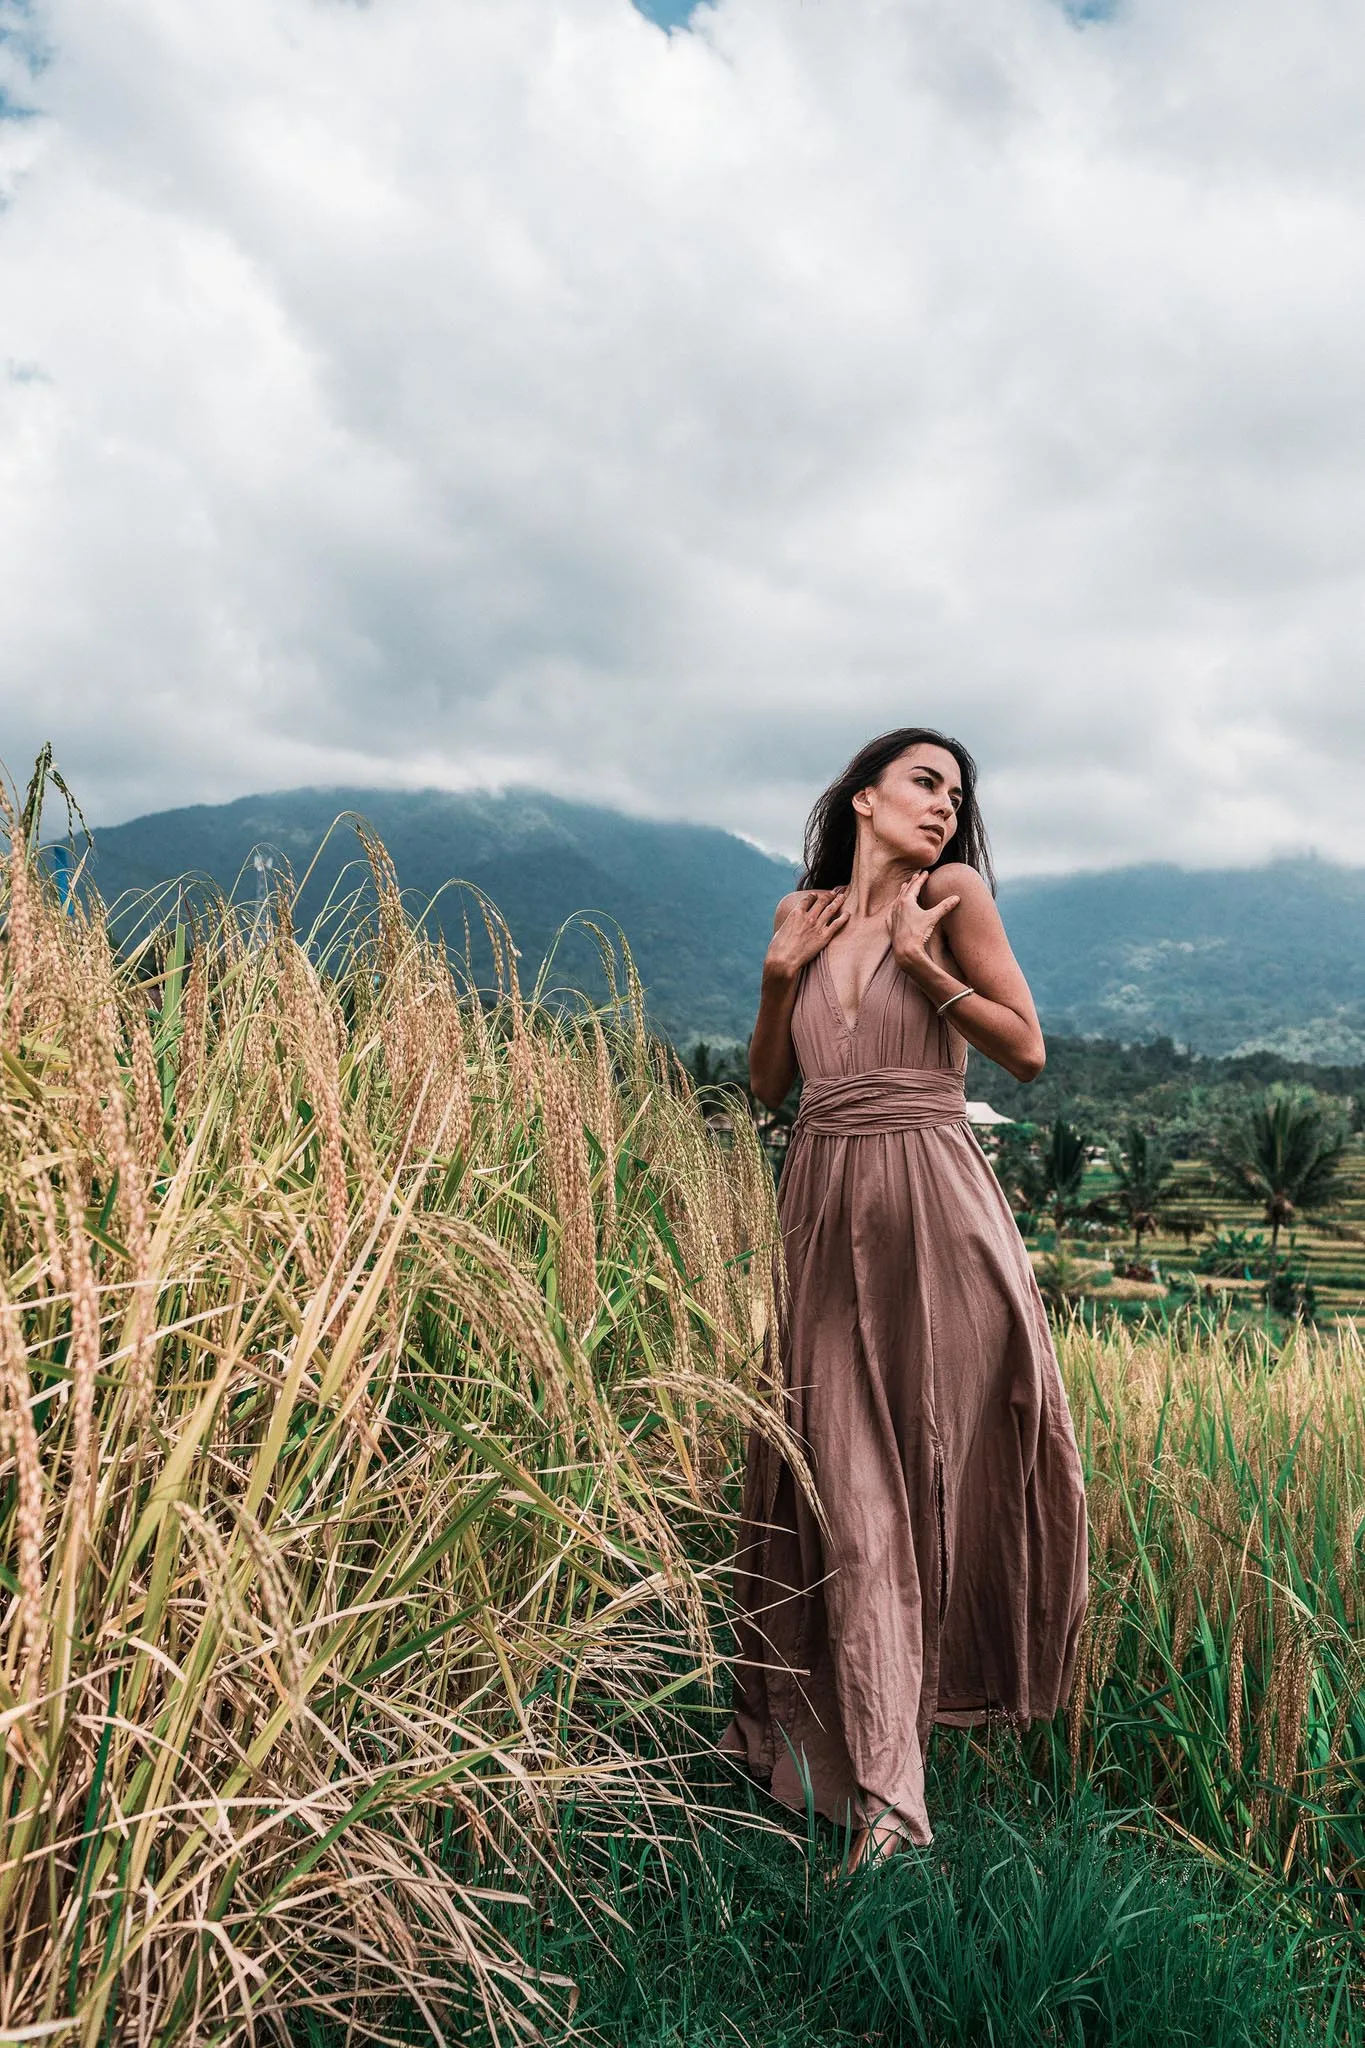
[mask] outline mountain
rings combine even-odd
[[[1016,951],[1030,978],[1041,1016],[1052,1030],[1132,1042],[1166,1035],[1208,1054],[1266,1050],[1291,1058],[1346,1064],[1365,1060],[1365,871],[1303,858],[1279,861],[1259,869],[1193,871],[1162,865],[1021,881],[1001,887],[1000,904]]]
[[[335,788],[296,790],[155,814],[96,832],[92,875],[106,903],[193,871],[248,897],[255,892],[252,849],[262,848],[301,879],[340,813],[357,813],[373,827],[394,860],[405,895],[419,908],[455,879],[477,883],[506,919],[520,952],[519,977],[527,988],[560,923],[582,910],[620,922],[648,993],[652,1022],[679,1042],[743,1040],[751,1028],[774,905],[793,883],[795,869],[732,834],[702,825],[644,820],[520,788],[494,794]],[[342,886],[358,886],[368,874],[352,821],[332,833],[299,900],[296,923],[304,929],[350,865]],[[433,913],[449,944],[463,954],[467,912],[481,981],[491,977],[491,962],[475,900],[468,891],[446,890]],[[597,946],[582,928],[573,928],[556,951],[552,980],[606,995]]]
[[[645,820],[519,788],[502,794],[305,789],[162,813],[98,832],[94,876],[107,901],[194,870],[251,894],[250,855],[260,845],[302,874],[339,812],[361,813],[389,847],[405,890],[420,905],[455,877],[486,890],[512,927],[527,981],[563,920],[579,910],[602,913],[623,927],[647,987],[654,1022],[680,1042],[743,1040],[751,1027],[774,903],[794,881],[794,868],[728,833],[692,824]],[[1049,1030],[1141,1043],[1165,1034],[1208,1055],[1260,1048],[1294,1058],[1349,1064],[1365,1060],[1365,871],[1309,859],[1246,870],[1193,871],[1162,865],[1005,882],[1001,910]],[[299,905],[306,923],[361,848],[348,824],[333,834]],[[596,950],[586,933],[574,928],[556,956],[555,980],[603,992]],[[467,891],[444,895],[435,914],[453,945],[464,950],[462,905],[475,912]]]

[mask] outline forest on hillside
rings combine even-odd
[[[1124,1044],[1114,1040],[1049,1035],[1047,1065],[1035,1083],[1021,1083],[974,1051],[968,1057],[968,1096],[986,1100],[1001,1113],[1021,1122],[1050,1123],[1060,1115],[1106,1137],[1131,1120],[1160,1124],[1191,1149],[1198,1149],[1225,1115],[1247,1096],[1274,1084],[1306,1087],[1339,1100],[1357,1130],[1365,1101],[1365,1065],[1328,1065],[1290,1060],[1268,1051],[1221,1057],[1200,1056],[1162,1036],[1149,1043]]]
[[[1149,1043],[1124,1044],[1116,1040],[1048,1035],[1046,1068],[1036,1081],[1023,1084],[973,1050],[968,1056],[967,1098],[987,1101],[997,1112],[1019,1122],[1049,1126],[1059,1117],[1084,1128],[1096,1143],[1116,1139],[1131,1122],[1160,1127],[1177,1149],[1188,1153],[1204,1150],[1215,1131],[1246,1099],[1276,1085],[1309,1089],[1334,1100],[1353,1131],[1365,1127],[1365,1065],[1328,1065],[1290,1060],[1269,1052],[1217,1057],[1199,1055],[1163,1036]],[[701,1082],[730,1083],[747,1091],[747,1051],[740,1045],[715,1046],[702,1041],[685,1054],[690,1071]],[[795,1115],[797,1090],[781,1112],[782,1122]]]

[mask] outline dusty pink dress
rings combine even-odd
[[[964,1114],[966,1044],[899,967],[887,944],[850,1034],[823,951],[802,972],[791,1026],[804,1089],[778,1196],[790,1287],[777,1337],[790,1421],[806,1445],[831,1533],[828,1545],[786,1465],[755,1431],[750,1438],[734,1589],[741,1622],[733,1717],[720,1742],[790,1806],[805,1806],[801,1767],[808,1768],[816,1810],[842,1825],[851,1805],[855,1826],[891,1808],[916,1843],[933,1840],[924,1795],[924,1758],[931,1725],[1051,1717],[1068,1696],[1087,1595],[1087,1528],[1082,1466],[1043,1304],[1011,1211]]]

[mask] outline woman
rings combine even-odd
[[[788,1280],[777,1336],[788,1414],[813,1468],[826,1534],[783,1461],[758,1431],[751,1433],[735,1585],[740,1621],[733,1718],[720,1742],[789,1805],[804,1807],[807,1773],[817,1811],[854,1831],[849,1867],[900,1840],[932,1841],[924,1793],[924,1755],[932,1724],[972,1725],[1000,1716],[1017,1726],[1054,1714],[1068,1695],[1086,1598],[1087,1537],[1081,1461],[1043,1305],[1013,1216],[965,1117],[964,1072],[969,1043],[1025,1082],[1041,1072],[1046,1054],[1033,1002],[996,911],[971,757],[957,742],[925,729],[898,729],[865,746],[813,809],[802,887],[778,904],[750,1053],[751,1086],[775,1108],[801,1071],[803,1094],[778,1193]]]

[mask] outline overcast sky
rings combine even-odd
[[[1353,0],[1135,0],[1087,20],[1050,0],[723,0],[669,32],[621,0],[0,0],[0,709],[0,754],[18,777],[47,735],[94,822],[297,783],[532,784],[649,813],[713,821],[790,852],[813,797],[863,739],[896,723],[943,724],[978,752],[1000,864],[1015,873],[1162,857],[1219,865],[1300,849],[1365,862],[1365,11]]]

